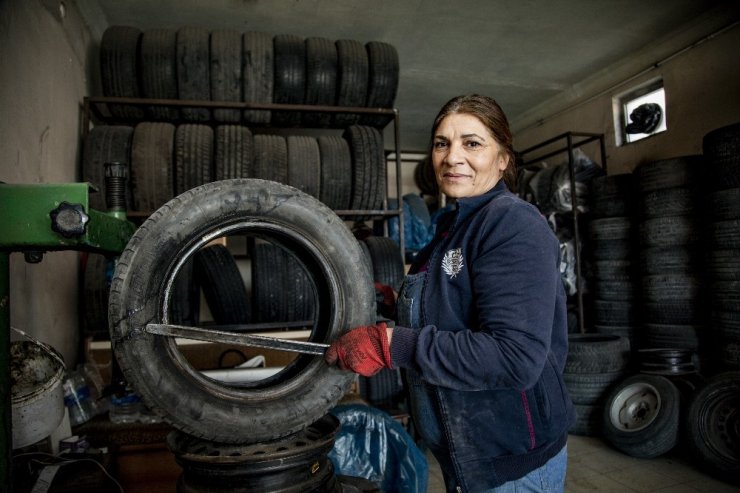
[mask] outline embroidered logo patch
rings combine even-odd
[[[447,251],[444,256],[442,262],[442,268],[446,274],[448,274],[451,278],[455,278],[458,273],[462,270],[463,264],[463,258],[462,253],[460,248]]]

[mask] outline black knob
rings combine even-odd
[[[49,213],[51,220],[51,226],[52,230],[67,238],[79,236],[85,233],[86,227],[90,217],[85,213],[82,204],[71,204],[67,202],[62,202],[58,207]]]

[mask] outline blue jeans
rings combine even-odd
[[[498,487],[486,491],[486,493],[560,493],[564,492],[565,480],[567,465],[567,444],[562,450],[541,467],[532,471],[522,478],[505,483]]]

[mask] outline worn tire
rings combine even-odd
[[[679,419],[680,391],[668,378],[657,375],[638,374],[627,378],[611,390],[606,398],[603,419],[603,435],[615,448],[631,456],[639,458],[653,458],[665,454],[677,444],[680,425]]]
[[[210,69],[210,82],[211,100],[218,102],[242,102],[242,89],[243,85],[242,74],[242,33],[232,30],[213,30],[210,35],[210,53],[209,57]],[[241,110],[235,109],[218,108],[213,110],[213,117],[217,122],[236,123],[241,122]]]
[[[112,281],[109,309],[110,336],[115,356],[126,378],[141,396],[146,404],[183,432],[212,441],[234,443],[267,441],[292,434],[316,421],[340,400],[354,378],[352,374],[327,365],[320,356],[299,355],[274,376],[252,383],[228,384],[205,377],[190,364],[171,337],[162,337],[143,332],[146,324],[154,322],[169,323],[169,315],[164,309],[169,303],[166,296],[179,269],[196,251],[214,239],[233,234],[246,234],[273,238],[296,255],[310,273],[316,295],[315,315],[309,341],[329,343],[350,327],[369,325],[375,321],[374,290],[361,248],[342,220],[317,200],[291,187],[261,180],[239,179],[209,183],[178,196],[153,213],[136,231],[119,259]]]
[[[178,99],[177,83],[176,36],[176,31],[169,29],[151,29],[144,32],[141,38],[140,65],[141,89],[143,98],[160,99]],[[153,105],[147,108],[148,115],[155,120],[176,121],[179,117],[179,108]]]
[[[593,333],[591,334],[568,334],[568,341],[569,348],[564,371],[568,373],[600,373],[617,372],[626,369],[629,363],[630,347],[629,340],[623,337]]]
[[[699,460],[702,466],[722,479],[740,486],[740,371],[720,373],[709,378],[693,395],[688,404],[687,418],[685,422],[685,434],[688,446],[693,456]]]
[[[266,104],[271,104],[273,100],[274,70],[274,56],[273,37],[266,33],[249,31],[244,33],[242,37],[242,55],[243,95],[245,103]],[[271,110],[248,109],[243,112],[245,122],[249,124],[269,124],[271,120]]]

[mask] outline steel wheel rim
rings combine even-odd
[[[654,386],[644,382],[630,384],[620,390],[612,401],[609,412],[610,423],[617,429],[626,432],[635,432],[644,429],[654,422],[662,407],[662,402],[660,394]]]

